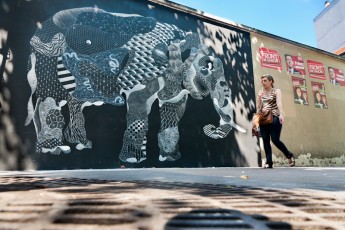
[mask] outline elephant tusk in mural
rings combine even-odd
[[[147,159],[146,145],[147,141],[146,135],[149,128],[148,117],[154,102],[158,100],[161,123],[158,135],[159,161],[177,161],[181,156],[178,143],[180,137],[178,126],[186,108],[189,95],[195,99],[200,100],[208,96],[212,98],[215,109],[220,117],[219,127],[209,124],[204,127],[204,134],[215,139],[226,137],[233,128],[241,132],[246,131],[234,123],[230,89],[227,85],[221,60],[209,54],[207,47],[201,44],[199,35],[184,31],[172,24],[158,22],[155,18],[142,16],[111,13],[100,9],[86,8],[62,10],[42,24],[31,40],[32,53],[29,59],[28,81],[32,91],[28,105],[28,117],[25,123],[27,126],[33,119],[37,132],[37,152],[57,154],[61,152],[67,153],[72,150],[64,142],[75,143],[77,151],[92,147],[92,142],[87,139],[83,110],[86,106],[107,104],[117,106],[127,106],[127,127],[123,135],[123,142],[119,158],[122,162],[138,163]],[[68,103],[69,122],[67,125],[61,111],[64,102]],[[33,93],[37,99],[35,109],[32,100]],[[184,53],[188,53],[187,57],[182,57]]]
[[[31,67],[31,68],[27,74],[27,78],[29,85],[31,89],[31,93],[27,107],[28,111],[28,115],[26,121],[25,120],[25,125],[27,125],[31,122],[32,118],[33,120],[34,108],[32,100],[32,97],[36,90],[37,86],[37,78],[35,70],[36,62],[36,57],[35,53],[31,53],[30,57]]]

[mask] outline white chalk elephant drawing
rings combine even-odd
[[[214,106],[220,117],[220,123],[218,128],[211,124],[204,127],[204,133],[213,139],[224,138],[234,128],[241,132],[246,131],[234,123],[230,91],[227,85],[221,60],[209,54],[207,48],[202,45],[197,34],[183,31],[173,24],[161,23],[150,17],[112,13],[100,9],[88,8],[77,8],[60,11],[42,24],[30,41],[32,52],[29,59],[27,78],[32,91],[28,104],[28,116],[25,124],[28,125],[33,120],[37,136],[37,152],[57,154],[71,151],[69,146],[63,144],[64,140],[77,144],[76,149],[92,148],[92,142],[86,138],[85,121],[82,109],[86,106],[108,104],[118,106],[127,105],[127,128],[123,137],[123,146],[118,158],[125,162],[137,163],[146,159],[146,134],[149,128],[148,118],[153,102],[158,100],[161,120],[161,125],[158,135],[158,143],[160,150],[159,161],[175,161],[181,157],[178,145],[179,137],[178,124],[184,113],[189,95],[199,100],[209,95],[213,101]],[[69,109],[69,124],[66,125],[61,109],[66,103]],[[182,52],[188,52],[188,58],[182,59]],[[34,107],[33,96],[37,99]]]

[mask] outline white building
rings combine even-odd
[[[331,1],[325,1],[325,8],[318,16],[314,18],[314,24],[317,43],[318,48],[330,52],[335,53],[340,55],[345,54],[345,0],[335,0]]]

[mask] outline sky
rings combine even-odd
[[[313,47],[317,48],[317,44],[316,40],[313,20],[324,10],[324,6],[325,0],[171,0],[174,2],[223,18],[233,21],[237,23],[269,33]]]

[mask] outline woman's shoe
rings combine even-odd
[[[295,161],[293,157],[289,157],[291,158],[288,158],[288,163],[290,167],[291,167],[295,166]]]
[[[266,163],[266,165],[265,163],[263,168],[266,169],[272,169],[273,167],[273,166]]]

